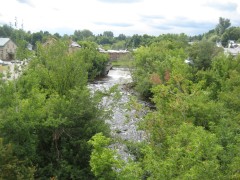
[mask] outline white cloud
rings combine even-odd
[[[158,35],[162,33],[177,33],[196,34],[206,32],[215,26],[218,22],[219,17],[229,18],[234,26],[238,26],[240,11],[240,0],[234,0],[163,0],[117,0],[113,1],[107,0],[89,0],[87,1],[81,0],[12,0],[8,0],[1,3],[0,10],[1,14],[0,19],[0,23],[14,23],[15,15],[18,19],[18,25],[20,26],[22,19],[24,23],[24,29],[32,31],[49,31],[52,33],[58,32],[62,34],[67,33],[72,33],[76,30],[87,29],[91,30],[95,35],[107,30],[113,31],[115,36],[121,33],[128,35],[141,34]]]

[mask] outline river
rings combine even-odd
[[[131,157],[131,156],[127,151],[126,146],[120,142],[127,141],[140,142],[144,140],[146,136],[143,130],[138,130],[137,124],[141,119],[143,113],[138,111],[134,109],[128,108],[126,106],[129,102],[132,96],[132,90],[128,90],[130,89],[125,86],[133,81],[129,69],[125,68],[114,68],[109,71],[108,75],[103,78],[99,79],[93,83],[92,82],[89,86],[93,91],[97,90],[101,90],[108,89],[115,85],[119,85],[118,86],[121,96],[120,98],[113,108],[113,113],[111,118],[105,121],[109,123],[112,137],[119,140],[118,142],[110,146],[117,150],[124,159]],[[106,98],[101,102],[106,104],[110,99]]]

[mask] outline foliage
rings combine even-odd
[[[223,34],[221,38],[222,45],[224,46],[224,47],[228,45],[228,41],[231,40],[238,42],[236,41],[240,40],[240,28],[238,27],[231,27],[227,29]]]
[[[34,179],[34,171],[35,171],[34,167],[30,166],[27,165],[25,161],[20,161],[13,153],[13,148],[11,144],[4,145],[3,143],[3,139],[1,137],[0,140],[0,179]]]
[[[135,70],[133,74],[133,78],[136,83],[136,88],[143,96],[148,98],[152,96],[151,95],[150,89],[155,85],[167,82],[169,78],[168,76],[170,75],[173,64],[175,60],[181,57],[184,59],[186,56],[184,52],[183,48],[181,48],[181,43],[173,41],[173,42],[164,40],[159,42],[151,44],[149,47],[142,47],[138,49],[135,53]]]
[[[88,71],[88,76],[90,80],[93,80],[96,76],[100,76],[104,75],[105,71],[105,68],[108,62],[108,57],[107,55],[103,53],[99,53],[97,49],[97,44],[93,42],[82,41],[79,43],[81,46],[82,47],[77,56],[83,56],[81,57],[85,60],[86,64],[90,64],[91,66]]]
[[[129,160],[129,162],[126,162],[122,160],[115,150],[109,148],[109,147],[111,140],[110,138],[106,138],[102,133],[99,133],[92,137],[92,138],[89,142],[93,147],[94,148],[91,154],[91,158],[90,163],[93,172],[98,179],[140,179],[142,176],[143,172],[140,163]]]
[[[85,41],[88,39],[90,39],[93,35],[93,33],[89,30],[86,29],[82,30],[75,30],[73,35],[73,39],[76,41],[82,40]]]
[[[175,135],[168,135],[166,138],[166,142],[165,147],[163,146],[157,147],[161,149],[158,153],[150,146],[143,149],[144,157],[143,162],[144,168],[148,173],[148,179],[197,179],[201,178],[208,179],[213,179],[221,177],[221,174],[219,170],[219,165],[217,157],[222,149],[220,145],[218,145],[216,136],[206,131],[200,127],[196,127],[190,124],[181,124]]]
[[[27,45],[28,45],[27,41],[23,40],[18,40],[17,43],[17,47],[16,58],[20,60],[24,60],[29,58],[31,56],[31,52],[28,48],[27,50]]]
[[[111,31],[106,31],[101,35],[94,36],[90,30],[77,31],[71,38],[78,40],[82,48],[78,51],[71,53],[68,48],[69,36],[60,37],[57,33],[54,36],[62,39],[48,46],[36,45],[36,57],[31,60],[26,71],[15,81],[0,81],[0,136],[5,140],[0,142],[0,164],[1,168],[0,179],[23,179],[56,179],[240,179],[240,148],[239,120],[240,100],[239,94],[240,88],[240,56],[234,57],[224,55],[221,49],[215,47],[214,42],[221,38],[223,45],[229,40],[239,40],[239,27],[232,27],[229,19],[220,18],[215,30],[211,30],[206,34],[190,37],[183,34],[168,34],[155,37],[147,35],[135,35],[128,37],[122,34],[115,38]],[[154,103],[154,109],[149,110],[138,126],[148,134],[148,142],[128,144],[129,152],[137,158],[124,162],[116,152],[108,146],[115,141],[109,138],[109,130],[104,121],[108,115],[100,104],[104,93],[91,94],[87,86],[88,81],[101,74],[107,61],[107,57],[97,51],[97,44],[102,44],[111,48],[127,47],[132,49],[139,48],[134,53],[134,59],[133,78],[136,90]],[[25,58],[24,48],[27,42],[34,44],[45,41],[52,36],[48,31],[41,31],[32,34],[5,25],[0,28],[0,35],[4,37],[10,37],[16,42],[20,42],[19,57]],[[189,56],[193,61],[193,65],[183,62]],[[187,45],[188,40],[200,40],[191,46]],[[143,107],[135,105],[140,109]]]
[[[220,17],[219,20],[219,25],[218,23],[215,29],[215,31],[216,31],[218,35],[222,35],[225,31],[227,28],[231,26],[231,23],[229,19],[227,19]]]
[[[239,129],[239,86],[240,59],[238,55],[236,58],[222,54],[220,49],[216,48],[213,43],[205,40],[194,44],[188,48],[183,44],[172,41],[163,41],[151,44],[149,47],[141,47],[134,53],[135,57],[135,68],[133,74],[136,90],[143,94],[146,92],[151,93],[151,99],[154,104],[156,109],[148,112],[144,119],[140,124],[140,128],[146,132],[149,136],[149,143],[137,148],[138,155],[136,160],[132,165],[132,169],[136,165],[141,168],[140,178],[151,179],[233,179],[239,178],[239,169],[237,165],[239,162],[239,133],[237,129]],[[195,64],[192,65],[184,63],[185,53],[188,50]]]
[[[193,44],[193,45],[189,47],[188,51],[189,53],[189,57],[193,62],[194,67],[195,67],[199,70],[203,69],[205,70],[210,67],[212,59],[216,56],[221,52],[223,51],[222,48],[216,47],[216,45],[212,42],[204,40],[203,41],[197,42]]]
[[[92,137],[92,138],[89,142],[93,147],[94,148],[91,154],[91,158],[90,163],[92,170],[95,176],[100,179],[113,179],[116,177],[117,171],[120,167],[120,162],[117,158],[117,154],[115,152],[108,148],[108,147],[110,144],[110,138],[108,138],[104,137],[102,133],[99,133]]]
[[[93,32],[87,29],[79,30],[75,30],[71,36],[66,34],[62,36],[57,33],[52,34],[47,31],[42,31],[31,33],[30,31],[26,32],[22,29],[15,29],[11,26],[6,25],[0,26],[0,37],[10,37],[16,43],[19,39],[24,40],[33,45],[35,50],[37,42],[42,42],[40,43],[46,42],[47,39],[52,38],[67,40],[71,39],[75,41],[83,41],[94,42],[100,45],[104,46],[105,49],[127,49],[131,50],[143,46],[148,46],[155,42],[158,42],[164,40],[168,40],[175,41],[184,42],[182,47],[186,46],[188,41],[199,41],[205,39],[209,40],[213,42],[219,41],[221,40],[223,45],[226,46],[227,42],[233,39],[228,35],[227,31],[231,25],[230,19],[220,17],[215,29],[213,29],[206,33],[193,36],[188,36],[182,33],[180,34],[164,34],[157,36],[151,36],[147,34],[139,35],[140,34],[135,34],[131,36],[127,36],[123,34],[118,34],[120,35],[114,37],[113,31],[105,31],[100,34],[94,35]]]
[[[95,133],[102,132],[106,135],[108,134],[108,128],[104,121],[107,114],[103,110],[99,104],[101,100],[100,94],[93,96],[87,87],[88,75],[93,66],[93,62],[97,55],[86,47],[81,50],[76,52],[70,53],[68,49],[68,43],[59,41],[54,44],[43,47],[44,46],[38,45],[36,56],[29,64],[27,70],[15,81],[8,81],[0,85],[0,96],[5,98],[0,98],[0,134],[7,143],[11,143],[14,156],[20,161],[26,160],[26,164],[33,164],[36,168],[35,178],[41,178],[46,179],[52,177],[56,177],[62,179],[92,179],[93,175],[90,170],[89,164],[91,149],[87,142]]]
[[[114,36],[114,35],[112,31],[104,31],[103,34],[103,36],[111,38],[115,37]]]

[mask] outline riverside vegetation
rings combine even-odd
[[[152,38],[148,41],[139,38],[139,44],[143,45],[133,52],[133,85],[136,91],[147,100],[152,102],[155,107],[150,109],[139,124],[139,128],[145,131],[147,135],[147,140],[143,142],[126,142],[129,152],[135,157],[124,162],[115,150],[108,148],[114,140],[109,135],[109,129],[104,121],[109,115],[100,105],[103,92],[92,95],[87,87],[87,82],[101,72],[102,68],[107,60],[106,56],[98,53],[92,42],[72,55],[67,52],[67,43],[60,40],[56,45],[46,48],[39,45],[36,49],[36,57],[29,63],[28,67],[16,81],[0,81],[0,179],[134,179],[240,179],[240,173],[240,95],[240,56],[235,57],[224,54],[222,49],[215,46],[213,40],[225,38],[234,31],[234,40],[240,39],[239,27],[224,27],[220,20],[230,22],[221,18],[215,29],[199,37],[193,37],[199,40],[192,45],[187,44],[190,38],[183,34],[178,35],[170,34]],[[183,61],[189,57],[193,62],[189,65]]]

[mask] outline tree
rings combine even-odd
[[[146,171],[148,171],[150,176],[149,179],[197,179],[201,178],[208,179],[215,179],[216,177],[221,178],[220,168],[218,158],[222,151],[222,147],[218,144],[216,136],[206,131],[201,127],[196,127],[191,124],[183,124],[179,126],[176,134],[172,136],[170,135],[167,136],[165,145],[167,148],[166,152],[162,147],[159,155],[150,147],[145,151],[145,155],[143,163]]]
[[[119,34],[117,38],[118,40],[123,41],[121,40],[126,40],[126,35],[122,34]]]
[[[94,148],[91,154],[91,157],[90,164],[93,172],[96,177],[102,179],[112,179],[116,178],[117,174],[117,168],[118,170],[121,166],[121,161],[117,157],[117,153],[112,150],[109,148],[108,147],[110,144],[110,138],[108,138],[104,137],[102,133],[99,133],[92,137],[92,138],[89,142],[93,147]]]
[[[16,55],[17,59],[23,60],[29,58],[31,53],[29,49],[27,49],[28,42],[24,40],[18,40],[17,43],[18,48],[17,49]]]
[[[58,33],[55,33],[54,36],[55,38],[60,39],[61,37],[62,36]]]
[[[11,36],[13,33],[14,29],[12,27],[5,24],[5,26],[4,24],[1,28],[0,26],[0,37],[11,37]]]
[[[220,53],[224,50],[223,49],[218,47],[216,47],[215,43],[206,40],[202,40],[202,41],[194,43],[194,44],[190,46],[188,50],[189,54],[189,58],[193,61],[194,67],[196,67],[198,70],[203,69],[205,70],[210,67],[212,61],[214,57],[215,57]]]
[[[141,42],[141,36],[137,34],[134,34],[130,39],[128,42],[128,47],[131,48],[136,48],[140,46]]]
[[[227,28],[231,26],[231,23],[229,19],[227,19],[220,17],[219,19],[219,23],[217,25],[215,29],[216,33],[221,36],[225,31]]]
[[[37,42],[42,42],[43,38],[43,32],[37,32],[32,34],[31,44],[35,47]]]
[[[159,84],[166,84],[169,79],[169,74],[171,74],[171,70],[174,63],[180,61],[180,63],[184,64],[183,60],[186,56],[185,52],[181,46],[182,43],[175,41],[171,41],[163,40],[159,42],[153,43],[148,47],[142,47],[138,48],[134,54],[135,58],[135,69],[133,72],[133,79],[136,84],[136,90],[140,92],[140,94],[147,98],[152,96],[151,88]]]
[[[107,115],[99,105],[102,95],[92,95],[87,87],[88,73],[92,68],[92,64],[96,56],[90,49],[86,48],[74,53],[69,53],[68,48],[68,42],[58,41],[47,46],[38,45],[36,57],[31,60],[28,67],[16,81],[16,86],[11,82],[1,84],[0,92],[0,96],[5,98],[0,98],[0,134],[7,143],[13,144],[13,152],[20,161],[26,160],[26,164],[32,164],[36,167],[35,178],[48,179],[52,177],[57,177],[61,179],[93,179],[93,175],[90,170],[89,160],[90,160],[91,147],[87,143],[94,134],[101,132],[108,136],[108,127],[104,122]]]
[[[94,35],[93,34],[90,30],[85,29],[83,30],[75,30],[73,35],[73,39],[76,41],[82,40],[86,40]]]
[[[113,38],[114,36],[113,32],[111,31],[104,31],[103,34],[103,36],[110,38]]]
[[[79,50],[79,54],[81,54],[86,61],[86,63],[92,64],[88,71],[88,74],[89,80],[93,80],[96,76],[101,76],[105,74],[105,69],[108,62],[108,57],[106,54],[98,52],[97,48],[97,44],[93,42],[83,41],[79,42],[82,48],[80,52]]]
[[[228,45],[228,41],[231,40],[236,41],[240,40],[240,27],[232,27],[228,28],[222,35],[221,40],[223,46],[227,46]]]
[[[104,136],[103,135],[102,133],[97,133],[99,134],[94,135],[90,141],[88,142],[93,146],[93,150],[91,154],[90,165],[91,165],[91,169],[95,176],[99,179],[141,179],[143,176],[143,172],[140,163],[132,161],[129,158],[128,162],[124,162],[114,149],[109,148],[110,142],[111,144],[111,139]]]
[[[0,179],[34,179],[34,175],[35,169],[33,166],[28,166],[24,161],[20,161],[13,153],[13,149],[12,144],[3,145],[3,140],[4,139],[0,138]]]

